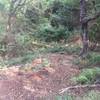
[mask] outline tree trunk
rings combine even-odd
[[[81,51],[80,56],[82,56],[87,53],[88,49],[88,21],[86,21],[84,20],[87,14],[86,4],[86,0],[80,0],[80,20],[82,33],[82,37],[83,47]]]
[[[82,37],[83,47],[81,51],[80,56],[85,55],[83,54],[87,54],[88,50],[88,41],[89,43],[88,36],[88,23],[82,23],[81,27],[82,33]]]
[[[13,0],[12,0],[10,4],[10,7],[8,17],[7,27],[6,30],[7,32],[11,32],[12,27],[11,29],[11,27],[12,21],[11,21],[13,14],[14,5]]]

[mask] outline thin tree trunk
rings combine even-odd
[[[8,32],[11,32],[11,16],[9,14],[8,19],[6,31]]]
[[[7,32],[11,32],[11,28],[12,30],[11,26],[12,22],[11,21],[13,14],[14,5],[13,0],[12,0],[10,4],[10,7],[8,17],[7,28],[6,27]]]
[[[82,23],[81,27],[83,28],[81,28],[82,32],[82,37],[83,47],[81,52],[80,55],[81,56],[87,53],[88,51],[88,41],[89,43],[88,36],[88,23]]]
[[[80,0],[80,20],[82,33],[82,38],[83,46],[82,50],[80,54],[80,56],[82,56],[87,53],[88,49],[88,22],[83,19],[86,17],[87,13],[86,4],[86,0]]]

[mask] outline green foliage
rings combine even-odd
[[[9,4],[10,0],[0,0],[0,9],[1,11],[4,10],[2,11],[6,10],[5,11],[9,9]]]
[[[70,54],[75,54],[73,53],[77,54],[80,50],[80,47],[72,46],[74,47],[68,46],[63,46],[60,44],[61,45],[57,44],[55,46],[51,48],[47,48],[46,52],[47,51],[48,52],[55,53],[59,52],[57,53],[65,53],[63,52]]]
[[[14,53],[14,54],[13,58],[14,56],[18,57],[23,56],[27,53],[24,52],[32,52],[32,47],[31,42],[32,44],[34,34],[36,34],[34,35],[40,39],[38,40],[46,41],[48,42],[55,41],[59,42],[63,40],[65,41],[73,35],[72,29],[73,31],[75,26],[76,28],[77,23],[79,20],[78,15],[79,17],[79,10],[76,9],[79,7],[79,1],[75,0],[37,0],[27,0],[27,3],[17,9],[16,14],[15,23],[13,26],[13,33],[16,34],[16,44],[13,45],[15,46],[10,46],[7,48],[4,47],[4,45],[0,44],[0,49],[1,53],[9,53],[9,55],[13,55],[12,53]],[[7,20],[8,12],[9,14],[11,0],[0,0],[0,39],[0,43],[6,33]],[[79,48],[75,47],[76,48],[66,47],[63,48],[63,47],[56,46],[52,48],[48,48],[50,52],[59,52],[66,51],[70,53],[72,53],[76,51],[79,51]],[[45,13],[47,14],[49,13],[49,17],[47,17],[46,18]],[[31,34],[31,37],[29,33],[33,34],[33,37]],[[54,26],[51,24],[55,24]],[[76,8],[75,9],[75,10],[72,9]],[[48,11],[49,8],[49,12]],[[16,4],[15,5],[16,7]]]
[[[27,34],[23,33],[21,33],[17,35],[16,38],[16,42],[22,46],[23,48],[23,45],[25,49],[26,48],[31,44],[31,38],[32,38],[29,34],[25,33]]]
[[[84,60],[85,61],[87,62],[85,66],[89,66],[94,65],[98,66],[100,63],[100,56],[99,52],[95,53],[96,52],[90,52]]]
[[[46,42],[57,41],[64,40],[65,41],[69,38],[72,33],[68,31],[68,29],[61,26],[59,28],[55,28],[51,26],[51,25],[47,23],[48,24],[44,24],[40,25],[41,26],[37,29],[39,29],[37,33],[35,34],[36,36],[37,37],[41,40]]]
[[[62,96],[57,96],[56,95],[55,100],[74,100],[74,97],[70,95],[64,95]]]
[[[100,43],[100,33],[99,35],[100,31],[100,27],[99,29],[100,25],[100,18],[98,19],[97,19],[95,23],[90,27],[89,34],[89,40],[93,42],[97,42]]]
[[[90,59],[91,65],[94,64],[95,64],[99,65],[100,63],[100,56],[98,56],[92,59]]]
[[[1,52],[5,53],[5,52],[9,54],[9,55],[13,55],[11,54],[14,53],[13,57],[20,57],[24,56],[25,57],[27,55],[26,52],[31,52],[35,51],[34,46],[31,44],[33,43],[35,37],[35,40],[40,40],[41,42],[43,41],[51,43],[52,41],[62,43],[61,45],[56,44],[52,47],[45,49],[45,47],[41,48],[40,52],[41,51],[54,52],[66,52],[70,54],[73,53],[79,53],[80,48],[76,46],[61,46],[62,44],[66,42],[69,38],[77,33],[74,34],[74,29],[79,29],[79,1],[77,0],[26,0],[27,2],[26,4],[22,6],[17,9],[16,14],[15,22],[13,26],[13,30],[10,34],[14,33],[16,37],[16,44],[15,42],[14,46],[9,46],[9,48],[4,48],[4,45],[0,47]],[[10,0],[0,0],[0,9],[2,10],[2,14],[0,11],[0,40],[2,40],[6,30],[7,20],[8,19],[7,16],[9,12],[8,12],[10,8]],[[96,22],[98,22],[96,27],[95,26],[92,32],[91,33],[90,31],[91,35],[93,31],[93,35],[92,37],[94,37],[94,33],[96,33],[99,29],[99,21]],[[88,62],[95,62],[95,63],[99,62],[99,57],[94,58],[92,57],[91,59],[89,58]],[[39,51],[40,48],[37,47],[37,51]],[[97,0],[96,0],[96,1],[100,2]],[[96,29],[97,26],[98,29]],[[99,35],[95,36],[98,37],[98,36]],[[17,60],[20,61],[22,60]],[[15,5],[16,7],[16,4]],[[46,16],[47,15],[49,16]],[[94,41],[94,38],[93,39]],[[63,43],[62,42],[63,40]]]
[[[29,19],[28,20],[28,22],[27,20],[28,24],[32,25],[32,22],[34,24],[38,24],[39,22],[39,16],[40,18],[39,11],[34,7],[30,8],[27,8],[25,14],[25,18]]]
[[[65,93],[61,95],[58,95],[50,97],[49,96],[45,99],[42,100],[99,100],[100,96],[100,93],[97,91],[90,91],[81,96],[76,96],[69,94]]]
[[[99,100],[100,96],[100,93],[96,91],[91,91],[91,92],[84,96],[83,95],[83,99],[81,100]]]
[[[85,84],[89,81],[87,77],[85,76],[80,76],[76,78],[71,79],[73,80],[73,81],[81,84]]]
[[[86,67],[90,68],[89,67],[97,66],[97,68],[100,64],[100,56],[99,52],[89,52],[87,56],[83,59],[79,58],[74,60],[73,63],[79,66],[79,68],[88,68]]]
[[[74,3],[77,4],[76,1],[76,0],[73,2],[73,0],[71,1],[67,0],[69,1],[63,0],[65,1],[59,0],[50,0],[46,1],[48,0],[42,0],[44,1],[40,1],[34,2],[34,5],[35,6],[31,5],[27,7],[25,13],[25,17],[27,20],[25,21],[28,27],[30,27],[32,30],[33,28],[37,31],[33,32],[33,35],[39,39],[40,40],[48,42],[54,41],[67,40],[72,34],[72,32],[76,26],[79,22],[80,21],[76,21],[80,19],[78,17],[74,17],[76,14],[79,15],[79,10],[76,9],[75,11],[72,10],[73,8],[74,7],[69,4],[74,4]],[[77,5],[73,5],[75,6]]]
[[[3,67],[5,65],[6,66],[19,65],[25,65],[26,63],[30,63],[34,60],[32,59],[35,59],[40,56],[39,55],[38,53],[28,52],[22,56],[16,57],[10,58],[12,59],[4,60],[0,61]]]
[[[65,2],[65,1],[60,0],[52,2],[52,4],[50,4],[50,8],[52,12],[50,16],[50,21],[52,26],[55,27],[59,27],[59,25],[62,25],[68,28],[68,30],[72,31],[73,30],[75,26],[78,21],[79,21],[78,16],[79,10],[75,9],[77,10],[72,10],[73,8],[73,6],[69,4],[78,4],[74,2],[76,1],[72,2],[74,0],[70,1],[69,0]],[[77,17],[74,17],[75,13],[77,16]],[[77,19],[77,22],[76,21]]]
[[[100,68],[93,68],[89,69],[83,69],[79,76],[73,78],[72,80],[78,82],[76,83],[85,84],[90,83],[94,81],[95,77],[98,75],[100,75]]]

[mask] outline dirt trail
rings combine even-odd
[[[50,66],[42,69],[36,72],[19,72],[21,71],[17,68],[11,68],[1,71],[0,78],[0,100],[39,100],[39,98],[46,96],[49,94],[57,93],[59,90],[68,86],[73,85],[73,84],[70,79],[74,76],[80,73],[79,69],[76,66],[72,64],[72,60],[75,58],[72,56],[61,54],[48,54],[42,57],[45,58],[49,59],[50,63]],[[35,62],[34,60],[33,63]]]

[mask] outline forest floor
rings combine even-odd
[[[46,97],[53,95],[59,94],[59,91],[64,88],[71,87],[69,86],[77,85],[71,81],[71,78],[79,74],[80,73],[80,69],[75,65],[73,64],[73,60],[77,58],[71,55],[65,54],[54,53],[56,54],[49,53],[49,54],[42,55],[41,57],[34,60],[33,61],[31,64],[26,64],[27,68],[31,68],[24,70],[26,69],[19,67],[21,66],[15,66],[3,69],[0,72],[0,100],[54,100],[52,99],[42,99]],[[84,92],[86,92],[86,90],[84,91],[78,90],[76,91],[75,89],[75,95],[80,94]],[[42,65],[42,68],[38,69],[38,70],[33,72],[33,71],[29,69],[31,69],[35,69],[35,67],[40,67],[38,66]],[[48,61],[45,68],[44,66],[43,68],[43,63],[44,59],[47,59]]]

